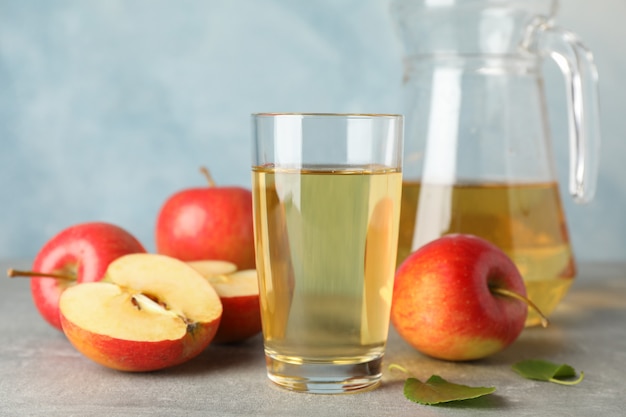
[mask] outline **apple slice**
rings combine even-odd
[[[204,350],[213,339],[218,329],[222,313],[222,306],[218,295],[211,285],[197,272],[185,263],[165,255],[149,254],[133,254],[120,257],[109,265],[104,281],[80,284],[63,291],[60,302],[61,323],[64,333],[76,349],[92,360],[104,366],[123,371],[152,371],[180,364],[196,356]]]
[[[233,268],[229,268],[228,262],[207,260],[187,263],[201,273],[214,288],[219,296],[223,307],[223,313],[219,328],[214,339],[214,343],[229,343],[240,342],[253,336],[262,331],[257,273],[254,269],[243,270],[235,272],[236,267],[232,264]]]

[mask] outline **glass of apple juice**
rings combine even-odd
[[[401,115],[375,114],[258,113],[253,115],[253,163],[252,172],[256,255],[267,371],[270,380],[290,390],[325,394],[354,392],[372,389],[381,382],[383,356],[387,339],[399,224],[403,135],[403,119]]]

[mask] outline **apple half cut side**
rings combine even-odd
[[[235,265],[228,262],[212,260],[188,262],[192,267],[202,274],[207,281],[213,286],[219,296],[223,306],[223,313],[219,328],[214,339],[214,343],[234,343],[242,341],[260,333],[262,329],[257,272],[253,269],[237,271]]]
[[[140,372],[157,370],[181,364],[198,355],[211,343],[218,329],[222,313],[222,304],[215,290],[200,274],[183,262],[167,256],[154,254],[133,254],[121,257],[110,264],[104,280],[100,282],[81,284],[64,290],[60,302],[61,322],[64,333],[78,351],[101,365],[118,370]]]
[[[228,261],[218,260],[202,260],[198,261],[191,261],[185,262],[195,270],[201,274],[205,279],[210,279],[217,276],[229,274],[236,272],[237,266],[233,263]]]

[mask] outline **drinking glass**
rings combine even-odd
[[[396,255],[400,208],[403,119],[401,115],[371,114],[260,113],[252,115],[254,143],[252,173],[256,255],[267,371],[270,380],[287,389],[315,393],[339,393],[360,391],[376,387],[381,380],[383,356],[387,339]]]

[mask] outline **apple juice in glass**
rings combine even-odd
[[[364,390],[378,385],[382,373],[381,364],[387,339],[396,254],[400,208],[401,172],[402,117],[393,115],[278,114],[257,114],[255,120],[257,150],[253,174],[254,222],[264,340],[268,375],[271,380],[288,389],[318,393],[338,393]]]

